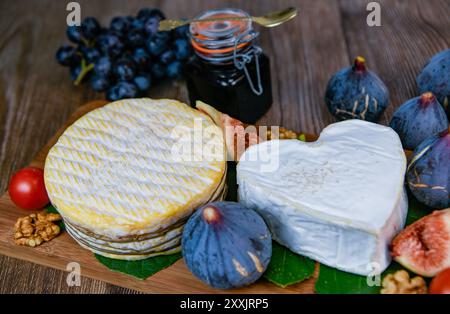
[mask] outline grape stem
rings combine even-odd
[[[85,38],[81,38],[82,43],[86,46],[88,47],[92,47],[93,45],[93,43],[88,40],[84,39]]]
[[[82,59],[81,64],[81,70],[74,83],[75,86],[79,86],[81,83],[84,77],[94,68],[94,64],[92,63],[88,65],[86,65],[86,60],[84,59]]]

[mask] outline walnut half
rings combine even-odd
[[[271,130],[269,128],[267,131],[267,137],[269,140],[278,139],[298,139],[300,135],[300,133],[297,133],[294,131],[286,129],[287,128],[280,127],[278,136],[277,138],[277,134],[272,134]]]
[[[427,294],[427,286],[425,281],[421,276],[417,276],[411,279],[407,271],[401,270],[391,274],[387,275],[383,280],[382,285],[381,294]]]
[[[55,222],[59,221],[63,218],[58,214],[44,212],[34,213],[18,219],[14,226],[14,240],[17,245],[21,245],[35,247],[51,240],[57,236],[60,232],[60,228]]]

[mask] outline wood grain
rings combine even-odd
[[[273,9],[294,5],[300,9],[300,15],[294,20],[278,28],[261,30],[260,44],[271,58],[274,103],[272,108],[261,121],[261,124],[272,124],[316,134],[325,126],[334,121],[323,104],[323,93],[329,77],[340,68],[348,65],[355,56],[360,54],[365,56],[371,69],[378,73],[386,83],[391,93],[391,103],[381,121],[386,124],[397,106],[416,94],[415,78],[423,65],[433,54],[450,46],[450,0],[379,0],[382,8],[382,27],[368,27],[365,22],[367,13],[364,9],[369,0],[283,0],[275,1],[171,0],[161,1],[127,0],[80,0],[83,16],[97,16],[104,26],[116,15],[135,14],[139,8],[146,6],[160,7],[169,17],[191,17],[207,9],[222,7],[238,7],[257,15]],[[0,133],[0,192],[5,191],[11,174],[23,166],[27,165],[76,108],[90,100],[101,99],[103,95],[95,93],[87,86],[76,88],[70,82],[67,69],[56,64],[53,53],[65,41],[66,1],[38,0],[2,0],[0,4]],[[84,277],[82,288],[69,288],[65,283],[65,273],[7,257],[0,256],[0,293],[17,292],[48,293],[52,292],[81,293],[133,292]],[[164,83],[152,89],[149,96],[176,98],[186,102],[187,93],[182,81]]]

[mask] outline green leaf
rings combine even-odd
[[[314,274],[315,262],[308,258],[296,254],[285,247],[273,242],[272,245],[272,257],[267,269],[263,276],[268,280],[273,283],[284,288],[290,285],[301,282],[309,278]]]
[[[320,294],[378,294],[382,286],[369,286],[367,282],[367,277],[348,273],[320,264],[319,275],[315,285],[316,292]],[[381,284],[383,278],[388,275],[404,268],[401,265],[393,261],[390,266],[382,273],[380,282]]]
[[[298,140],[305,142],[306,142],[306,135],[304,134],[300,134],[298,138]]]
[[[181,258],[181,253],[177,253],[169,255],[164,255],[153,257],[138,261],[129,261],[113,259],[105,257],[95,254],[96,259],[102,264],[111,270],[125,274],[130,275],[143,280],[166,268],[170,266]]]
[[[59,213],[56,209],[52,204],[49,204],[45,209],[47,213],[50,213],[59,214]],[[62,220],[57,223],[59,227],[61,232],[65,231],[65,225],[63,221]]]
[[[421,204],[412,194],[408,189],[408,203],[409,201],[408,209],[408,213],[406,223],[406,225],[409,225],[413,223],[423,217],[431,213],[433,210],[425,205]]]
[[[315,287],[316,292],[320,294],[374,294],[378,293],[380,288],[376,286],[372,287],[368,286],[366,277],[352,274],[335,269],[321,264],[319,272],[319,276],[316,282]]]
[[[49,204],[46,208],[46,212],[48,213],[52,213],[59,214],[59,213],[53,205]]]

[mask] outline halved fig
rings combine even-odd
[[[424,217],[406,228],[396,236],[392,243],[391,250],[392,257],[399,263],[411,271],[422,276],[431,277],[450,266],[450,208],[440,211],[436,211],[429,215]]]

